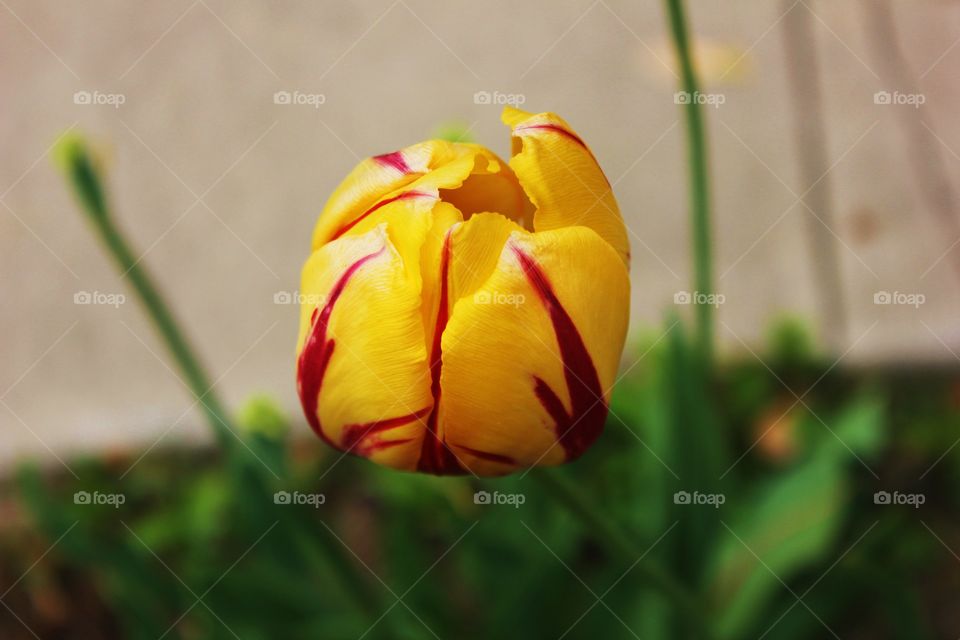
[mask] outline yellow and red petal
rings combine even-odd
[[[337,189],[328,201],[313,233],[312,249],[316,248],[347,233],[388,204],[404,199],[426,197],[443,198],[463,210],[466,215],[478,210],[496,210],[512,217],[522,217],[531,207],[510,167],[490,151],[480,145],[431,140],[399,151],[370,158],[361,162]]]
[[[431,223],[422,246],[420,260],[423,286],[421,310],[427,346],[432,346],[437,323],[441,293],[441,279],[444,268],[443,261],[450,258],[446,245],[447,237],[453,227],[463,221],[463,215],[456,207],[446,202],[439,202],[433,209]]]
[[[599,436],[608,410],[609,392],[614,381],[626,331],[629,288],[627,271],[617,252],[595,233],[584,226],[534,234],[513,230],[499,252],[496,266],[480,289],[456,301],[441,340],[442,361],[436,438],[435,458],[446,465],[439,472],[456,472],[455,463],[479,475],[497,475],[527,466],[557,464],[577,458]],[[460,249],[456,243],[458,231],[453,234],[453,255]],[[423,465],[423,453],[418,469],[438,472]],[[463,229],[475,223],[473,218],[462,225]]]
[[[536,207],[533,223],[534,231],[546,231],[574,226],[584,226],[593,230],[616,250],[625,264],[629,264],[629,244],[626,230],[610,184],[592,153],[584,142],[563,119],[552,113],[532,114],[507,106],[502,115],[503,122],[511,127],[513,154],[510,165],[527,195]]]
[[[601,433],[626,331],[629,292],[627,235],[606,179],[583,140],[558,116],[506,109],[503,120],[512,127],[513,155],[509,165],[480,145],[431,141],[363,161],[330,198],[313,235],[313,252],[303,270],[301,293],[304,297],[298,346],[298,388],[307,418],[318,435],[333,446],[395,468],[433,473],[498,475],[529,466],[561,463],[579,457]]]
[[[426,417],[420,453],[416,465],[418,471],[446,475],[467,473],[469,468],[460,458],[465,452],[475,457],[484,453],[462,445],[459,453],[446,442],[445,426],[449,418],[445,410],[441,380],[444,359],[443,346],[450,315],[457,299],[455,291],[465,292],[480,286],[479,277],[487,277],[495,267],[496,259],[510,232],[523,229],[499,214],[477,213],[465,223],[457,222],[444,231],[437,225],[427,243],[430,257],[424,259],[424,283],[433,287],[425,287],[425,293],[432,289],[430,303],[425,297],[425,324],[427,328],[433,409]],[[512,459],[491,454],[493,461],[512,464]],[[452,205],[442,203],[455,211],[459,213]],[[437,222],[442,223],[442,216],[437,216]],[[487,275],[478,276],[478,269]],[[435,269],[434,277],[428,273]]]
[[[433,404],[420,308],[420,278],[412,277],[383,224],[361,235],[345,236],[316,250],[303,269],[301,292],[306,302],[302,308],[298,364],[298,387],[305,414],[315,432],[333,446],[397,468],[412,469],[419,455],[423,429],[421,422],[430,413]]]
[[[342,228],[390,194],[398,191],[418,177],[430,171],[437,157],[446,158],[447,146],[436,141],[427,141],[395,152],[365,159],[357,165],[330,196],[320,216],[313,232],[312,249],[315,250],[335,237]]]

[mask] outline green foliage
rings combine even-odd
[[[769,366],[752,359],[727,364],[720,378],[703,369],[682,324],[670,320],[663,338],[636,352],[645,356],[614,391],[606,434],[580,462],[547,474],[575,487],[572,494],[522,475],[484,481],[396,473],[350,457],[320,456],[320,443],[291,441],[283,412],[267,397],[248,401],[236,419],[242,441],[232,462],[211,451],[167,450],[115,460],[79,459],[71,463],[82,482],[26,467],[18,474],[22,500],[48,541],[59,540],[56,556],[89,576],[125,637],[220,638],[357,638],[373,626],[366,638],[488,637],[640,637],[658,639],[717,637],[813,638],[845,622],[851,609],[881,601],[897,638],[934,637],[912,584],[917,568],[943,558],[943,550],[911,513],[895,509],[881,521],[871,500],[877,483],[871,474],[889,450],[891,420],[903,423],[908,413],[900,408],[914,388],[831,379],[809,350],[792,350],[793,357],[779,360],[771,350]],[[745,424],[790,393],[792,381],[804,403],[789,421],[801,445],[785,460],[770,461]],[[688,588],[710,628],[698,629],[683,600],[659,583],[658,568]],[[121,506],[75,504],[76,491],[124,494]],[[477,491],[524,496],[522,505],[483,505],[474,500]],[[325,496],[322,504],[276,504],[274,491]],[[720,505],[677,503],[676,492],[724,495]],[[934,423],[950,405],[944,400],[911,417]],[[832,387],[806,390],[821,377]],[[905,428],[895,442],[910,441]],[[948,387],[925,385],[944,395]]]
[[[870,455],[883,439],[882,408],[873,398],[868,397],[849,408],[833,421],[835,438],[826,439],[804,460],[785,472],[744,491],[732,507],[729,522],[723,522],[728,535],[722,536],[712,563],[709,582],[715,609],[719,612],[717,627],[720,637],[739,638],[748,635],[773,596],[783,588],[783,582],[810,565],[828,559],[842,525],[850,492],[849,459],[841,453],[847,446],[851,455]]]

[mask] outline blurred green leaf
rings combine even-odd
[[[717,616],[716,628],[722,638],[741,638],[754,622],[775,591],[784,589],[782,581],[786,581],[797,571],[818,558],[829,549],[841,523],[842,507],[847,491],[843,468],[830,458],[822,457],[813,460],[760,488],[754,496],[746,498],[750,505],[723,523],[726,530],[722,532],[714,566],[710,569],[712,599]]]
[[[832,455],[841,461],[848,460],[854,455],[864,459],[875,458],[887,440],[886,417],[885,418],[886,403],[880,396],[871,392],[867,392],[847,406],[832,422],[813,416],[814,428],[818,426],[827,432],[821,445],[822,449],[815,455]]]
[[[771,477],[751,492],[745,492],[739,504],[730,504],[732,514],[724,527],[709,573],[711,600],[717,613],[716,627],[721,638],[740,638],[747,634],[774,597],[797,572],[824,558],[832,548],[843,522],[845,502],[850,493],[849,467],[857,464],[854,454],[867,456],[876,451],[884,439],[883,406],[873,395],[865,395],[825,424],[832,424],[833,433],[825,436],[809,458],[785,472]]]
[[[709,386],[712,373],[704,369],[704,362],[687,336],[683,324],[674,322],[666,339],[670,354],[664,365],[666,374],[663,392],[669,403],[669,455],[665,458],[672,485],[662,497],[670,506],[673,520],[678,522],[676,534],[669,537],[674,551],[674,566],[688,584],[700,584],[705,566],[720,527],[718,509],[677,504],[674,498],[677,492],[709,494],[722,494],[724,486],[723,476],[730,463],[724,426],[720,419],[720,411]]]

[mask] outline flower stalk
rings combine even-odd
[[[263,496],[269,495],[269,479],[264,477],[263,468],[259,463],[245,466],[240,462],[241,442],[228,413],[213,389],[213,384],[178,324],[170,308],[120,229],[112,218],[95,161],[83,140],[75,135],[61,140],[56,149],[58,163],[68,179],[71,188],[81,207],[93,224],[95,230],[122,273],[128,277],[138,297],[165,343],[192,394],[200,404],[233,471],[238,474],[237,483],[251,480]],[[387,607],[366,581],[342,545],[330,536],[311,538],[302,528],[291,522],[287,530],[292,542],[308,562],[319,563],[325,561],[338,575],[342,591],[352,602],[356,609],[375,620]],[[401,635],[391,628],[387,637],[395,638]]]
[[[704,119],[701,105],[695,98],[682,105],[686,124],[689,172],[689,185],[694,266],[694,286],[696,291],[706,296],[714,293],[712,266],[712,243],[710,189]],[[700,87],[694,66],[692,49],[682,0],[665,0],[670,27],[679,66],[681,87],[692,98],[699,95]],[[713,307],[708,304],[695,304],[697,342],[705,366],[709,369],[713,355]]]
[[[202,408],[221,446],[228,450],[233,444],[229,416],[213,389],[213,385],[196,356],[186,337],[179,327],[170,309],[148,273],[111,216],[96,163],[85,144],[77,136],[69,136],[57,145],[57,159],[69,182],[75,196],[121,273],[128,277],[136,293],[181,372],[187,385]]]

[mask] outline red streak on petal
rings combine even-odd
[[[383,165],[391,167],[402,173],[413,173],[413,170],[409,167],[401,150],[395,152],[374,156],[374,160]]]
[[[339,229],[330,239],[335,240],[343,235],[364,219],[382,207],[393,202],[403,200],[420,197],[435,198],[433,194],[413,190],[401,193],[393,197],[382,200],[371,207],[359,216]]]
[[[585,149],[587,149],[587,146],[581,138],[574,133],[558,125],[552,124],[534,124],[530,125],[522,125],[514,128],[514,132],[521,132],[531,130],[546,130],[558,133],[574,141]]]
[[[554,420],[557,425],[563,424],[570,419],[561,400],[547,383],[539,377],[534,376],[534,391],[543,406]]]
[[[449,319],[448,282],[450,254],[450,234],[448,231],[442,250],[440,282],[440,292],[436,325],[432,344],[430,365],[431,375],[431,392],[435,401],[428,418],[419,460],[417,466],[418,470],[438,475],[457,475],[466,473],[466,470],[455,456],[437,434],[439,404],[441,391],[440,380],[442,364],[442,335]]]
[[[403,416],[381,420],[369,423],[348,425],[344,427],[341,441],[343,449],[348,452],[353,452],[359,455],[367,455],[373,451],[412,440],[412,438],[401,440],[378,440],[375,436],[383,432],[409,423],[418,420],[422,421],[431,411],[432,407],[427,407],[414,413]]]
[[[352,263],[340,277],[333,287],[323,308],[316,308],[311,317],[311,329],[299,356],[297,372],[298,382],[298,390],[305,415],[314,432],[330,446],[337,446],[322,430],[317,411],[317,407],[321,386],[335,346],[335,340],[327,336],[329,322],[333,309],[351,277],[367,262],[383,253],[384,247],[375,252],[365,256]]]
[[[522,125],[515,128],[514,133],[532,130],[544,130],[557,133],[573,141],[586,150],[598,167],[600,166],[592,152],[582,139],[574,133],[558,125],[549,124],[542,124]],[[601,174],[609,188],[610,183],[605,174],[601,170]]]
[[[579,332],[569,315],[559,301],[546,275],[537,263],[517,246],[512,246],[513,252],[517,257],[525,274],[549,313],[554,329],[564,367],[565,379],[571,400],[572,411],[568,414],[559,397],[542,379],[534,376],[534,392],[550,416],[555,420],[557,437],[569,460],[579,457],[599,436],[603,429],[608,409],[594,364]]]

